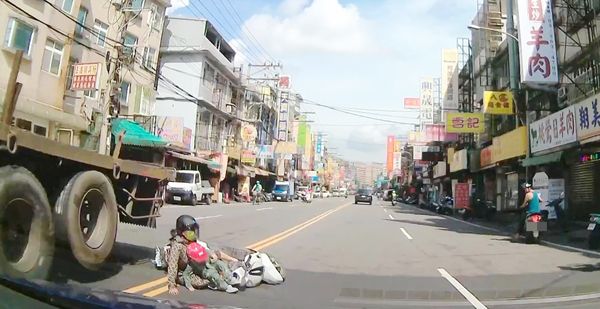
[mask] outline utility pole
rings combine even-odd
[[[102,128],[100,134],[100,139],[98,152],[101,154],[106,154],[110,152],[110,126],[112,117],[118,118],[120,111],[120,86],[122,78],[121,73],[124,58],[128,56],[124,54],[123,43],[115,43],[114,49],[116,53],[114,60],[114,67],[111,63],[110,53],[107,53],[106,62],[106,67],[109,74],[107,81],[107,91],[106,102],[102,107]],[[126,32],[130,18],[130,14],[131,0],[123,0],[121,3],[113,2],[114,7],[116,12],[122,14],[116,33],[115,41],[122,42],[122,34]]]
[[[514,103],[515,107],[515,128],[519,128],[519,116],[517,100],[518,96],[519,88],[519,73],[518,58],[517,42],[513,37],[509,37],[508,40],[509,75],[510,89],[513,94],[515,101]],[[507,0],[507,32],[514,36],[514,17],[513,0]],[[527,106],[527,102],[525,102],[525,106]]]

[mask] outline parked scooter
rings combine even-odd
[[[594,250],[600,248],[600,214],[598,213],[591,213],[590,216],[590,222],[587,228],[590,232],[588,238],[588,244],[589,248]]]
[[[436,208],[436,212],[440,214],[452,215],[453,211],[453,198],[450,196],[446,196],[441,199],[440,203],[438,203]]]
[[[463,220],[468,220],[472,218],[472,217],[484,219],[490,222],[494,217],[496,213],[496,208],[494,204],[490,201],[485,201],[477,198],[471,208],[466,209],[461,209],[460,212]]]

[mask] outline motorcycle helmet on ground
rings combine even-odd
[[[194,217],[187,215],[182,215],[177,218],[176,223],[176,230],[177,234],[183,237],[188,241],[193,242],[197,240],[199,233],[199,226]]]

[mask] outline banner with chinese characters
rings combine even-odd
[[[513,96],[512,92],[508,91],[484,91],[483,112],[489,114],[509,115],[513,114]]]
[[[280,99],[280,105],[278,121],[278,140],[283,141],[288,141],[288,131],[289,103],[289,99],[290,93],[287,91],[281,91],[279,99]]]
[[[425,124],[425,135],[428,141],[440,141],[444,142],[457,141],[458,139],[458,133],[447,133],[445,129],[445,124]]]
[[[577,133],[575,119],[576,110],[574,106],[570,106],[562,110],[552,114],[544,118],[534,122],[529,125],[529,140],[532,153],[535,153],[577,141]]]
[[[73,65],[73,75],[72,82],[70,86],[70,90],[93,90],[98,88],[99,78],[101,71],[100,67],[101,63],[79,63]]]
[[[552,5],[550,0],[518,0],[518,25],[519,49],[521,69],[521,83],[555,84],[558,83],[558,70],[555,39],[553,21]]]
[[[593,97],[585,99],[584,101],[578,104],[574,105],[577,114],[576,118],[577,126],[577,138],[581,143],[585,143],[587,139],[600,135],[600,107],[598,103],[600,98],[600,94]]]
[[[470,209],[470,184],[468,183],[456,183],[454,187],[454,207],[457,209]]]
[[[448,112],[446,119],[446,132],[453,133],[483,133],[485,130],[484,118],[484,114],[480,113],[460,113]]]
[[[457,49],[443,49],[442,52],[441,93],[442,99],[442,110],[459,110],[458,97],[458,53]]]
[[[420,121],[421,125],[431,123],[433,123],[433,116],[434,112],[433,101],[433,78],[421,78],[420,99]]]

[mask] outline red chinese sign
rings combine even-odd
[[[446,132],[451,133],[482,133],[485,131],[484,118],[483,114],[479,113],[447,113],[446,118]]]
[[[462,208],[470,209],[470,184],[468,183],[456,183],[455,187],[454,188],[454,205],[456,209],[464,209]]]
[[[480,157],[480,167],[486,167],[492,164],[493,162],[493,152],[492,147],[494,146],[489,146],[482,149],[481,148]]]
[[[419,109],[421,105],[420,103],[420,99],[418,98],[404,98],[404,108],[407,109]]]
[[[523,83],[539,83],[554,84],[558,83],[558,69],[555,45],[555,39],[553,22],[552,7],[550,0],[518,0],[519,12],[526,12],[526,14],[519,14],[519,28],[521,67],[521,78]]]
[[[98,88],[97,84],[100,71],[100,63],[82,63],[78,64],[73,64],[73,76],[71,86],[71,90],[93,90]]]

